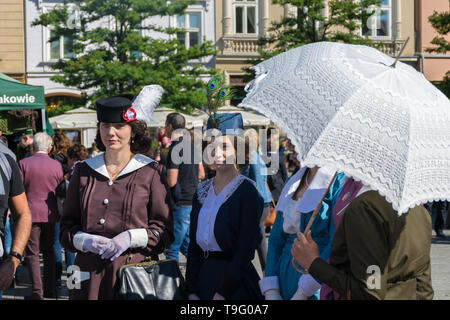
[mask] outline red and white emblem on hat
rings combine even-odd
[[[131,107],[124,111],[123,112],[123,118],[126,122],[130,122],[135,120],[137,115],[135,110]]]

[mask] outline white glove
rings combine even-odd
[[[280,294],[280,290],[276,289],[270,289],[264,292],[265,300],[283,300],[283,299]]]
[[[307,300],[308,298],[303,292],[301,288],[298,288],[296,292],[292,297],[290,300]]]
[[[125,231],[120,233],[113,238],[111,240],[109,245],[102,255],[101,256],[102,259],[109,259],[113,261],[129,248],[130,248],[131,244],[131,236],[129,231]]]
[[[4,254],[4,250],[2,241],[0,238],[0,258],[2,258]]]
[[[73,239],[73,244],[76,249],[83,252],[91,252],[97,254],[103,254],[108,247],[111,241],[111,239],[98,235],[94,235],[80,231],[76,233]]]

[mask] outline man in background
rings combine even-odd
[[[33,225],[32,223],[31,234],[26,249],[26,259],[32,285],[32,295],[27,299],[39,300],[45,298],[56,298],[56,271],[55,267],[54,242],[55,224],[59,219],[59,215],[57,207],[56,189],[63,180],[63,170],[61,165],[58,161],[51,159],[48,155],[52,148],[52,138],[45,133],[39,132],[34,137],[33,146],[35,154],[20,161],[19,166],[32,215]],[[44,265],[44,285],[43,287],[40,270],[39,253],[41,249],[43,253]]]
[[[185,129],[185,119],[180,113],[172,113],[167,116],[165,132],[167,136],[171,138],[171,143],[166,162],[168,183],[175,201],[176,206],[173,214],[174,220],[174,226],[175,240],[167,250],[165,255],[169,259],[174,259],[179,260],[179,251],[187,257],[189,242],[189,236],[190,214],[192,207],[193,196],[196,191],[199,180],[203,180],[205,175],[202,163],[196,164],[194,162],[195,147],[192,141],[183,141],[183,134],[182,130],[176,131],[178,129]],[[179,150],[175,155],[176,150],[181,149],[175,147],[181,143],[189,147],[191,152],[190,160],[186,161],[183,158],[183,149]],[[181,163],[176,160],[182,159]]]
[[[17,147],[17,160],[19,161],[25,158],[30,157],[33,153],[33,140],[34,138],[32,129],[27,129],[22,135],[19,139],[19,141]]]

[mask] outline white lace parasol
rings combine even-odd
[[[255,66],[256,78],[247,88],[248,94],[240,105],[256,110],[268,117],[286,133],[295,147],[300,163],[307,166],[327,166],[363,182],[383,195],[400,215],[421,202],[437,200],[450,200],[450,101],[420,73],[406,64],[399,62],[391,68],[394,59],[371,47],[325,42],[320,42],[303,46],[278,55]]]
[[[136,111],[137,116],[136,119],[138,120],[142,120],[147,122],[151,122],[154,109],[158,106],[163,93],[165,92],[163,88],[159,85],[148,85],[143,88],[132,104],[132,108]]]

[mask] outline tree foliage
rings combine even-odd
[[[56,82],[69,86],[78,88],[84,93],[87,100],[94,101],[99,98],[124,93],[138,94],[144,85],[160,84],[165,90],[161,103],[170,105],[183,112],[188,112],[205,105],[207,101],[204,83],[199,76],[207,74],[214,74],[216,70],[203,67],[200,62],[203,57],[215,55],[216,49],[211,41],[202,41],[200,45],[195,45],[188,48],[177,39],[176,34],[185,30],[174,28],[164,28],[151,23],[153,17],[182,15],[187,6],[197,1],[191,0],[179,0],[170,2],[165,0],[98,0],[70,1],[65,0],[63,4],[55,7],[52,11],[42,14],[32,24],[50,27],[54,34],[49,41],[57,40],[62,36],[72,40],[73,57],[61,59],[52,67],[60,72],[51,78]]]
[[[450,12],[442,12],[440,13],[435,11],[432,16],[429,17],[429,21],[438,34],[432,39],[431,44],[435,45],[435,47],[426,49],[427,52],[434,53],[439,53],[444,54],[450,51],[450,42],[445,39],[445,36],[448,36],[450,29]],[[450,98],[450,69],[446,74],[441,82],[436,84],[438,88],[442,90],[445,95]]]

